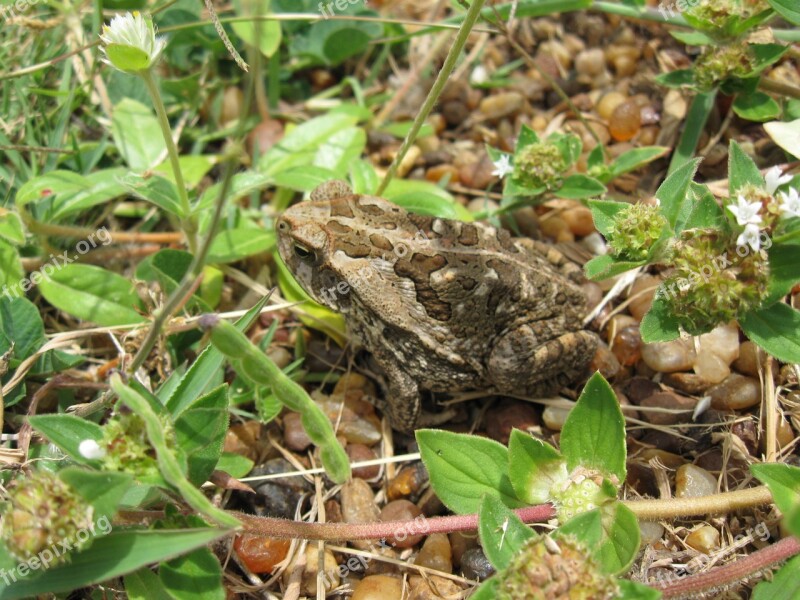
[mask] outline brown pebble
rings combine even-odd
[[[739,356],[733,363],[733,367],[739,372],[745,375],[756,377],[759,375],[759,365],[762,369],[765,367],[767,358],[766,353],[750,340],[746,340],[739,345]]]
[[[691,422],[692,412],[696,406],[697,400],[669,392],[661,392],[644,399],[639,405],[643,407],[684,411],[679,413],[650,411],[642,411],[646,420],[655,425],[673,425],[679,423]]]
[[[605,56],[603,50],[599,48],[592,48],[580,52],[575,58],[575,68],[578,74],[593,77],[602,73],[605,68],[606,62]]]
[[[737,373],[733,373],[722,382],[708,389],[707,393],[711,398],[711,406],[718,410],[741,410],[758,405],[761,400],[761,385],[757,379],[741,375]]]
[[[600,118],[606,121],[609,121],[615,108],[625,102],[627,98],[624,94],[616,91],[612,91],[603,96],[598,103],[597,108],[597,112]]]
[[[403,597],[403,583],[401,579],[386,575],[369,575],[356,584],[350,600],[382,600],[399,599]]]
[[[478,547],[478,541],[476,533],[453,532],[448,535],[451,546],[453,563],[455,567],[460,567],[462,563],[462,557],[469,549]]]
[[[595,225],[592,216],[591,210],[582,206],[578,206],[564,211],[561,216],[569,229],[575,236],[583,237],[595,231]]]
[[[704,378],[694,373],[682,372],[664,374],[662,381],[664,384],[677,390],[691,395],[703,393],[712,384]]]
[[[632,403],[638,405],[646,398],[661,391],[661,386],[657,383],[648,378],[637,376],[630,379],[624,383],[623,388],[624,393]]]
[[[668,373],[689,370],[693,366],[696,357],[694,347],[691,340],[678,339],[667,342],[662,342],[650,344],[643,344],[642,349],[642,359],[646,364],[657,372]]]
[[[414,562],[415,565],[420,566],[447,573],[452,573],[452,554],[449,540],[446,534],[440,533],[435,533],[428,536]]]
[[[449,164],[442,164],[431,167],[426,171],[425,178],[429,181],[436,183],[446,179],[449,183],[454,184],[459,183],[459,172],[457,168]]]
[[[524,101],[524,96],[518,92],[512,91],[510,92],[504,92],[487,97],[480,102],[479,109],[480,113],[486,118],[491,120],[517,113],[523,107]]]
[[[452,127],[456,127],[462,124],[470,116],[470,110],[461,100],[453,100],[451,101],[445,102],[442,108],[442,114],[447,124]]]
[[[675,496],[679,498],[688,497],[696,497],[712,495],[716,493],[717,485],[717,481],[715,477],[703,469],[692,464],[685,464],[678,468],[676,472],[676,487]]]
[[[417,493],[421,487],[427,480],[427,474],[421,462],[416,464],[404,467],[398,474],[389,484],[387,492],[387,496],[389,500],[393,500],[411,496]]]
[[[594,372],[598,370],[605,379],[611,379],[620,371],[620,363],[616,356],[608,347],[604,342],[600,341],[594,356],[590,364],[590,371]]]
[[[283,435],[284,445],[289,449],[296,452],[304,452],[312,443],[305,430],[302,425],[300,413],[290,412],[285,414],[283,421]]]
[[[319,550],[316,543],[311,543],[306,546],[305,555],[305,566],[301,583],[301,590],[304,595],[316,596],[319,568]],[[323,587],[326,593],[339,585],[340,578],[338,564],[331,550],[325,549],[323,555]]]
[[[507,446],[512,429],[516,428],[524,431],[537,426],[541,423],[536,409],[529,403],[521,401],[507,401],[500,404],[497,408],[488,411],[485,418],[486,435],[502,444]]]
[[[363,444],[354,443],[356,444],[348,444],[345,449],[351,463],[370,461],[377,459],[377,454],[370,448]],[[375,479],[380,473],[380,465],[374,465],[372,466],[357,467],[352,470],[352,476],[367,480]]]
[[[419,523],[413,521],[422,514],[421,510],[413,503],[404,499],[398,499],[390,502],[384,506],[380,513],[380,520],[384,522],[395,521],[409,521],[408,525],[396,534],[387,540],[392,546],[400,548],[410,548],[416,545],[423,539],[424,535],[415,532],[420,529]]]
[[[374,522],[379,519],[379,510],[375,503],[374,494],[369,485],[362,479],[354,478],[343,485],[341,492],[342,517],[346,523],[365,523]],[[362,550],[372,550],[373,543],[367,540],[357,540],[352,542],[355,547]]]
[[[464,590],[453,581],[436,575],[423,577],[416,575],[412,575],[409,579],[409,585],[411,590],[407,600],[432,600],[455,599],[464,597]],[[401,600],[398,595],[397,600]]]
[[[660,278],[647,274],[638,277],[631,287],[628,297],[630,299],[629,308],[630,314],[640,322],[644,315],[650,308],[652,304],[656,289],[661,282]]]
[[[641,110],[637,102],[631,99],[617,106],[614,110],[609,121],[609,131],[613,139],[617,141],[627,141],[632,139],[639,131],[641,127]]]
[[[641,348],[642,342],[638,324],[620,329],[614,339],[612,350],[620,364],[624,366],[634,366],[641,356]]]
[[[685,540],[686,545],[702,553],[707,554],[719,548],[720,539],[720,535],[717,529],[709,525],[703,525],[690,533]]]

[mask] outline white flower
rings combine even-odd
[[[800,195],[796,188],[790,188],[788,194],[781,192],[779,195],[780,198],[779,209],[783,216],[787,217],[800,217]]]
[[[90,460],[95,460],[103,458],[106,454],[105,449],[100,447],[96,440],[90,439],[85,439],[80,442],[78,450],[81,456]]]
[[[773,195],[779,187],[791,181],[793,177],[790,175],[781,175],[782,171],[780,167],[774,166],[768,170],[765,177],[766,183],[766,190],[768,194]]]
[[[742,246],[749,245],[752,250],[757,252],[760,248],[760,231],[757,225],[753,224],[747,224],[743,232],[738,237],[736,242],[738,246]]]
[[[735,215],[738,224],[742,226],[758,224],[762,222],[762,217],[758,214],[761,208],[761,202],[750,202],[743,196],[739,194],[736,205],[730,204],[726,207]]]
[[[493,162],[493,164],[495,167],[491,174],[498,177],[502,179],[504,177],[509,174],[513,173],[514,169],[510,162],[510,158],[508,154],[503,154],[498,160]]]
[[[158,59],[166,44],[166,39],[162,37],[156,38],[154,26],[150,17],[144,17],[136,11],[115,16],[108,25],[103,25],[103,32],[100,37],[104,44],[103,49],[107,58],[105,62],[124,72],[136,72],[149,69]]]

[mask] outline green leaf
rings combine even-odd
[[[771,43],[749,43],[748,50],[753,57],[753,73],[758,73],[770,65],[776,62],[788,51],[789,47],[781,44]]]
[[[201,183],[203,178],[208,172],[213,167],[220,161],[217,155],[182,155],[178,160],[185,184],[188,189],[194,189]],[[153,173],[165,178],[172,183],[176,183],[170,160],[168,158],[152,170]]]
[[[222,452],[215,469],[221,471],[237,479],[244,477],[253,469],[254,463],[253,461],[241,455],[229,452]]]
[[[210,392],[198,398],[183,411],[175,421],[175,433],[178,446],[186,453],[188,468],[187,478],[197,486],[205,482],[213,471],[219,459],[228,425],[228,406],[227,385],[221,385]]]
[[[599,508],[575,516],[559,528],[557,535],[575,535],[590,551],[606,574],[619,574],[625,572],[633,562],[640,545],[640,528],[635,514],[623,504],[615,501],[606,504]]]
[[[676,39],[687,45],[699,46],[714,45],[716,44],[715,40],[701,32],[695,31],[669,30],[669,33]]]
[[[793,287],[800,279],[800,273],[797,267],[800,262],[800,244],[781,244],[775,243],[769,249],[769,292],[768,297],[763,304],[768,305],[778,301],[790,292]]]
[[[788,21],[795,25],[800,25],[800,6],[798,6],[796,0],[768,0],[768,2],[772,8]]]
[[[795,556],[780,568],[775,574],[772,581],[762,581],[754,588],[751,600],[796,600],[800,595],[800,556]]]
[[[306,192],[311,191],[319,185],[337,177],[337,174],[326,168],[308,165],[300,167],[294,167],[278,173],[275,176],[275,184],[278,186],[301,192]]]
[[[322,20],[314,23],[308,30],[305,36],[296,40],[294,47],[294,51],[301,56],[311,59],[316,62],[332,66],[338,65],[345,60],[364,51],[370,42],[382,34],[383,28],[381,24],[342,20]],[[351,9],[351,13],[375,16],[375,12]],[[337,15],[346,11],[349,7],[344,3],[345,10],[336,10]]]
[[[700,228],[711,228],[722,229],[726,227],[726,221],[721,208],[707,186],[692,182],[687,197],[688,201],[683,203],[676,224],[676,232]]]
[[[527,125],[523,124],[516,142],[514,155],[518,154],[520,150],[531,144],[537,143],[541,140],[536,132]]]
[[[774,502],[783,515],[784,523],[792,534],[796,536],[800,535],[800,468],[779,463],[763,464],[754,464],[750,466],[751,472],[762,482],[767,485],[773,497]]]
[[[550,445],[515,428],[511,433],[509,444],[509,478],[518,498],[531,505],[541,504],[547,502],[551,499],[551,491],[558,485],[568,480],[569,476],[566,466],[566,461],[558,451]]]
[[[120,182],[126,170],[121,168],[114,168],[98,171],[85,176],[85,188],[66,193],[57,189],[53,200],[51,218],[57,221],[63,220],[67,217],[86,211],[91,208],[105,203],[125,193],[125,186]]]
[[[625,422],[616,397],[609,384],[599,373],[595,373],[586,384],[574,408],[570,411],[561,433],[560,442],[561,451],[567,462],[567,468],[571,471],[578,467],[598,470],[608,477],[613,475],[617,489],[625,481],[626,467]]]
[[[606,279],[617,275],[646,264],[646,260],[631,262],[633,261],[624,261],[618,260],[611,255],[607,254],[594,257],[584,265],[584,268],[587,278],[593,281]]]
[[[174,183],[159,175],[151,175],[145,178],[135,173],[129,173],[122,179],[122,183],[129,192],[139,198],[146,201],[167,212],[182,218],[186,216],[182,208],[178,190]]]
[[[90,440],[101,441],[103,437],[103,429],[95,423],[70,414],[53,414],[49,415],[36,415],[28,418],[29,424],[62,450],[76,462],[89,465],[98,465],[100,461],[90,460],[82,456],[79,451],[79,444],[84,440]]]
[[[14,246],[1,239],[0,240],[0,287],[0,294],[5,298],[13,296],[19,296],[23,294],[22,287],[27,280],[21,262],[19,252]]]
[[[46,341],[43,323],[39,311],[36,306],[25,298],[18,298],[0,295],[0,355],[5,354],[14,344],[14,349],[11,357],[13,365],[17,361],[21,361],[33,355]]]
[[[164,139],[161,129],[151,107],[147,106],[129,98],[125,98],[113,108],[111,130],[116,146],[126,163],[132,170],[141,171],[154,167],[159,163],[161,157],[166,151]]]
[[[674,231],[684,203],[687,201],[688,192],[700,161],[698,158],[687,162],[673,171],[659,187],[655,194],[660,203],[661,211]]]
[[[92,471],[74,466],[63,469],[58,473],[59,477],[93,506],[93,521],[97,522],[105,517],[107,525],[104,529],[109,529],[112,520],[124,495],[133,483],[133,475],[126,473]]]
[[[371,164],[363,160],[358,160],[353,162],[350,168],[350,179],[352,183],[352,188],[355,193],[369,195],[374,195],[379,184],[379,180],[374,168]]]
[[[208,252],[208,261],[214,263],[231,263],[256,254],[269,251],[274,248],[276,239],[274,232],[258,228],[238,228],[225,230],[217,234],[212,242]]]
[[[795,157],[800,157],[800,118],[787,123],[777,121],[764,124],[764,129],[777,145],[787,152]]]
[[[151,257],[149,265],[163,292],[167,296],[175,291],[184,277],[188,272],[193,259],[192,255],[185,251],[167,248],[161,250]],[[211,307],[194,293],[186,304],[190,309],[211,312]],[[137,270],[137,276],[141,276],[141,272],[146,263],[142,262]]]
[[[662,596],[661,592],[649,586],[629,580],[621,579],[617,581],[621,592],[617,600],[659,600]]]
[[[221,529],[204,528],[183,530],[132,530],[114,531],[105,536],[95,539],[94,543],[85,551],[73,554],[69,563],[52,567],[39,576],[22,579],[9,587],[0,582],[0,600],[14,600],[47,593],[68,592],[115,578],[134,571],[146,565],[165,561],[199,547],[203,547],[217,539],[229,534],[229,530]]]
[[[626,208],[630,207],[630,203],[604,200],[589,200],[588,205],[591,210],[595,226],[600,233],[605,236],[609,236],[615,225],[617,215]]]
[[[508,567],[513,557],[523,548],[526,541],[537,536],[531,528],[524,524],[518,516],[495,497],[490,495],[484,495],[480,505],[478,530],[482,547],[491,564],[498,570],[504,569]]]
[[[735,140],[731,139],[729,149],[729,193],[731,197],[735,197],[738,192],[746,185],[752,185],[758,187],[764,187],[764,179],[759,170],[752,159],[744,153],[741,147]]]
[[[91,186],[84,176],[68,171],[56,170],[28,180],[19,188],[14,201],[19,208],[33,202],[45,198],[52,200],[52,196],[68,195],[87,190]]]
[[[158,576],[149,569],[145,567],[138,570],[124,577],[123,581],[128,600],[175,600],[167,591]]]
[[[680,321],[675,317],[670,309],[668,300],[664,297],[669,295],[669,290],[662,285],[657,291],[650,309],[643,318],[640,324],[640,333],[643,343],[649,343],[664,342],[676,339],[680,336]]]
[[[22,220],[18,213],[9,211],[5,212],[0,209],[0,237],[15,245],[22,245],[25,241],[25,231]]]
[[[508,451],[503,445],[489,439],[437,430],[417,430],[416,435],[422,459],[428,470],[432,487],[437,495],[446,506],[458,514],[476,513],[480,506],[481,499],[485,494],[496,498],[508,507],[515,508],[525,505],[517,498],[507,474],[508,466]]]
[[[146,320],[137,309],[144,309],[131,281],[113,272],[97,266],[78,264],[67,264],[39,284],[41,293],[48,302],[57,308],[86,321],[93,322],[101,326],[111,326],[142,323]]]
[[[265,188],[274,184],[274,177],[250,171],[238,173],[232,177],[229,190],[226,196],[226,202],[231,203],[245,196],[259,192]],[[209,187],[193,207],[193,213],[197,214],[202,212],[212,206],[219,195],[222,186],[221,182]]]
[[[781,115],[781,107],[773,98],[762,92],[754,92],[749,94],[742,94],[738,95],[732,106],[733,110],[740,118],[751,121],[758,122],[763,122],[775,119]]]
[[[248,20],[235,22],[231,24],[235,33],[248,44],[258,48],[267,59],[276,52],[281,45],[282,33],[279,21],[271,20]],[[270,11],[270,1],[250,2],[246,4],[248,10],[243,10],[243,0],[235,0],[234,5],[237,15],[246,17],[267,15]]]
[[[610,166],[612,179],[617,177],[625,173],[633,171],[657,159],[666,155],[669,151],[669,147],[659,146],[646,146],[648,147],[636,148],[624,152],[613,161]]]
[[[139,47],[123,44],[112,43],[105,46],[105,51],[110,62],[118,69],[133,72],[146,70],[150,65],[150,55]]]
[[[577,199],[584,199],[602,195],[608,190],[598,179],[582,174],[573,174],[565,179],[560,188],[554,191],[555,195],[562,198]]]
[[[800,363],[800,341],[798,341],[797,333],[800,329],[800,312],[783,303],[776,303],[766,308],[756,311],[749,312],[739,319],[740,326],[749,339],[755,342],[770,354],[784,362],[795,364]]]
[[[678,88],[690,86],[694,85],[694,72],[690,69],[679,69],[658,75],[654,78],[656,82],[661,85],[672,88]]]
[[[222,584],[222,571],[219,561],[209,548],[199,548],[190,553],[162,564],[159,569],[159,578],[169,594],[177,600],[225,600],[226,594]]]

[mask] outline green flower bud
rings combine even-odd
[[[579,467],[571,473],[569,479],[551,490],[551,499],[556,509],[559,522],[564,523],[576,515],[592,510],[613,499],[602,487],[603,477],[600,473]]]
[[[567,168],[567,164],[559,148],[554,144],[546,142],[536,142],[521,149],[514,159],[514,179],[522,185],[532,188],[539,188],[543,187],[549,189],[556,187],[561,183],[563,174]]]
[[[748,76],[753,68],[752,59],[745,41],[719,46],[709,46],[696,60],[694,64],[694,72],[695,80],[701,89],[710,90],[730,77],[737,77],[742,78]]]
[[[15,485],[8,491],[8,503],[0,525],[0,534],[10,553],[20,562],[27,561],[62,541],[70,543],[73,548],[78,549],[87,543],[88,539],[81,540],[78,532],[92,529],[93,507],[54,474],[42,471],[33,472],[30,476],[18,479]],[[61,554],[56,556],[55,563],[63,562],[67,556]]]
[[[498,575],[498,600],[604,600],[618,597],[619,589],[614,577],[602,573],[597,563],[584,546],[571,536],[561,536],[555,539],[542,536],[528,540],[520,551],[516,554],[507,568]]]
[[[626,260],[637,261],[646,259],[652,247],[661,236],[667,224],[665,217],[661,214],[659,207],[638,203],[624,208],[615,216],[613,227],[608,233],[607,238],[613,255],[618,258]]]
[[[103,440],[98,444],[107,452],[102,459],[103,466],[110,471],[131,473],[140,480],[159,485],[163,482],[157,462],[156,453],[148,440],[144,419],[133,413],[125,412],[116,415],[109,420],[104,427],[104,433]],[[165,422],[163,426],[171,431],[171,425]],[[172,439],[172,435],[167,434],[167,439]]]
[[[152,20],[149,16],[143,17],[138,11],[115,16],[108,25],[103,25],[103,32],[100,37],[103,44],[103,50],[106,56],[105,62],[124,72],[135,73],[148,70],[157,62],[166,44],[166,39],[156,37]]]

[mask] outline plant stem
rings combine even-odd
[[[628,501],[624,503],[640,520],[657,521],[702,514],[724,514],[755,506],[772,503],[772,496],[766,485],[757,487],[707,496],[688,498],[674,498],[666,500],[646,500]]]
[[[380,196],[394,176],[399,165],[405,156],[408,150],[415,140],[421,128],[442,92],[446,83],[467,40],[472,29],[480,15],[485,0],[473,0],[460,27],[455,40],[433,85],[421,107],[404,141],[377,190],[376,195]]]
[[[171,129],[163,101],[152,71],[150,69],[139,72],[153,101],[160,127],[162,131],[173,173],[179,197],[182,215],[180,216],[181,226],[186,236],[190,252],[195,255],[197,248],[197,218],[191,214],[191,207],[179,160],[179,154],[171,133]]]
[[[144,243],[171,244],[180,243],[180,233],[165,232],[147,233],[118,231],[108,232],[112,242],[125,243]],[[96,234],[98,230],[90,228],[58,225],[29,220],[26,225],[32,233],[40,233],[45,235],[85,239]]]
[[[702,593],[713,589],[732,584],[800,553],[800,541],[793,537],[787,537],[773,544],[735,561],[718,568],[682,579],[666,581],[651,586],[662,591],[662,598],[700,597]]]

